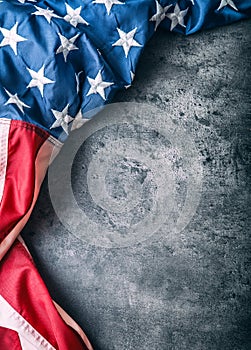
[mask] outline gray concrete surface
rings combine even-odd
[[[86,331],[96,350],[251,350],[250,266],[251,262],[250,211],[251,89],[251,22],[248,21],[186,37],[159,31],[148,45],[141,59],[133,87],[116,95],[116,101],[145,102],[163,109],[163,119],[166,115],[194,141],[203,169],[203,181],[200,201],[195,214],[184,230],[175,232],[169,229],[168,222],[164,222],[149,239],[121,248],[110,248],[93,245],[74,235],[62,225],[54,211],[49,195],[47,181],[43,185],[37,204],[30,221],[24,229],[24,237],[34,257],[38,267],[54,299],[64,307]],[[116,226],[119,234],[127,234],[128,227],[125,222],[129,212],[115,216],[107,215],[108,209],[100,210],[88,193],[86,176],[90,159],[117,136],[123,149],[125,131],[115,126],[95,132],[82,146],[76,156],[72,171],[72,182],[74,195],[82,211],[105,230]],[[149,171],[140,159],[129,162],[127,158],[118,161],[110,155],[107,160],[112,163],[105,176],[106,192],[119,203],[127,200],[132,190],[133,199],[141,195],[141,212],[130,210],[131,220],[140,220],[152,209],[158,181],[153,178],[148,181]],[[156,132],[150,130],[146,136],[155,151],[168,149],[170,141]],[[135,128],[130,134],[131,142],[136,144],[142,137],[142,130]],[[184,192],[176,193],[176,205]]]

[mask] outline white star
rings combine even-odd
[[[127,33],[118,28],[117,27],[118,34],[119,32],[120,39],[111,45],[114,46],[122,46],[124,50],[126,58],[128,55],[129,51],[133,46],[137,47],[141,47],[142,45],[137,42],[134,38],[135,35],[137,30],[137,27]]]
[[[179,7],[178,2],[175,6],[174,11],[175,12],[166,14],[166,18],[167,16],[171,21],[171,26],[170,30],[172,31],[178,24],[182,26],[182,27],[186,27],[184,24],[184,18],[186,15],[188,11],[188,8],[184,10],[181,11]]]
[[[56,15],[53,10],[49,10],[49,8],[45,9],[41,8],[37,6],[33,6],[38,10],[31,14],[38,16],[44,16],[48,23],[52,22],[51,21],[51,18],[60,18],[60,16]]]
[[[44,70],[45,66],[43,65],[38,71],[37,73],[36,71],[29,69],[27,66],[27,69],[29,72],[32,78],[27,88],[37,87],[39,90],[43,98],[43,95],[44,85],[48,84],[55,83],[55,81],[53,81],[44,76]]]
[[[109,16],[112,6],[116,4],[117,5],[123,5],[125,4],[120,1],[116,0],[97,0],[93,1],[93,3],[100,4],[104,4],[106,8],[108,14]]]
[[[57,49],[56,54],[63,53],[64,58],[65,62],[67,61],[67,57],[70,52],[70,51],[74,50],[78,50],[78,47],[74,45],[75,40],[76,40],[79,35],[80,34],[78,34],[73,37],[69,39],[68,39],[59,33],[58,33],[61,42],[61,46]]]
[[[65,108],[61,111],[59,111],[52,109],[51,110],[56,119],[56,120],[52,125],[50,128],[50,129],[59,127],[61,126],[67,135],[68,133],[68,124],[74,119],[68,114],[69,104],[67,104]]]
[[[9,45],[12,49],[14,52],[16,56],[17,54],[17,43],[24,41],[28,40],[27,39],[17,34],[18,21],[15,24],[10,30],[3,28],[0,27],[0,30],[4,37],[1,43],[0,42],[0,47],[6,46]]]
[[[74,119],[73,123],[72,124],[71,131],[72,131],[81,127],[88,121],[91,119],[83,118],[83,116],[81,110],[79,110],[79,111],[75,118]]]
[[[83,24],[89,25],[89,23],[83,19],[80,15],[82,8],[82,6],[78,7],[79,8],[74,9],[71,7],[66,3],[66,7],[67,15],[65,15],[64,20],[70,23],[72,26],[77,27],[78,23]]]
[[[235,4],[233,0],[221,0],[221,2],[217,10],[219,11],[220,9],[228,5],[234,9],[234,10],[238,11],[238,9]]]
[[[84,71],[79,71],[81,72],[75,73],[76,83],[76,87],[77,95],[79,93],[80,89],[80,77],[79,79],[80,74]]]
[[[166,13],[168,10],[172,5],[169,5],[163,8],[159,3],[157,0],[155,0],[156,2],[156,11],[157,11],[155,15],[153,15],[150,19],[150,21],[155,21],[155,31],[161,22],[165,19],[166,15]]]
[[[14,95],[10,93],[6,88],[5,90],[6,92],[9,97],[8,101],[4,104],[6,105],[11,104],[15,104],[20,110],[24,115],[24,112],[23,107],[30,108],[31,108],[31,107],[27,105],[18,98],[17,93]]]
[[[95,78],[96,79],[93,79],[89,77],[87,77],[88,81],[91,86],[86,96],[88,96],[92,94],[97,94],[97,93],[105,100],[106,100],[105,95],[105,89],[110,86],[114,84],[115,83],[110,82],[106,82],[102,80],[101,70],[100,69],[98,73]]]
[[[131,83],[132,83],[135,77],[135,73],[131,71],[130,70]],[[132,86],[131,85],[131,84],[123,86],[127,89]]]

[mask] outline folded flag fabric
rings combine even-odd
[[[34,206],[51,157],[57,154],[70,131],[80,127],[94,115],[93,110],[110,102],[117,90],[129,87],[133,81],[138,60],[146,43],[160,25],[168,30],[188,35],[200,30],[230,23],[251,17],[251,0],[182,0],[178,1],[162,0],[46,0],[10,0],[0,2],[0,346],[1,350],[15,349],[92,349],[87,337],[74,321],[52,300],[19,234],[26,223]]]

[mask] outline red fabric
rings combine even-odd
[[[18,335],[15,331],[0,327],[0,349],[3,350],[22,350]]]
[[[0,242],[13,228],[17,223],[27,212],[32,202],[34,188],[35,174],[35,161],[36,155],[40,147],[49,136],[48,133],[35,126],[25,122],[12,120],[10,127],[8,146],[8,163],[6,175],[5,184],[2,200],[0,206]]]
[[[47,289],[36,268],[28,252],[20,242],[16,240],[9,250],[1,250],[5,254],[0,262],[0,294],[11,307],[17,311],[20,315],[56,349],[61,350],[88,350],[82,339],[71,327],[67,325],[58,312],[49,294]],[[50,135],[37,127],[25,122],[12,120],[10,125],[8,143],[8,155],[5,179],[2,200],[0,204],[0,244],[2,241],[2,248],[7,240],[3,240],[11,231],[16,226],[15,236],[19,229],[17,225],[21,223],[23,217],[28,213],[37,194],[47,165],[47,157],[51,155],[47,151],[49,146],[50,151],[51,144],[44,144]],[[14,331],[0,326],[0,350],[18,350],[22,349],[18,334]],[[40,159],[41,153],[39,150],[46,150],[45,154]],[[40,156],[37,157],[39,151]]]
[[[20,242],[16,241],[4,258],[0,264],[0,295],[19,313],[53,346],[57,349],[64,350],[85,350],[87,349],[79,335],[68,326],[66,324],[58,313],[53,303],[45,285],[26,250]],[[8,334],[16,342],[14,333],[4,328],[0,328],[0,350],[19,350],[19,346],[8,345]]]

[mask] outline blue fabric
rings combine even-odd
[[[36,1],[12,0],[0,2],[0,117],[28,121],[45,129],[54,136],[64,140],[74,124],[73,118],[81,111],[83,118],[89,118],[93,115],[87,112],[110,102],[116,90],[126,88],[131,84],[139,57],[146,43],[153,34],[159,25],[169,30],[188,35],[200,30],[234,22],[251,16],[251,0],[182,0],[178,1],[163,0],[158,2],[154,0],[116,0],[110,8],[99,0],[72,0],[67,2],[59,0]],[[133,42],[128,51],[123,47],[120,34],[124,35],[132,31]],[[40,76],[45,77],[46,83],[39,86],[38,80],[33,79],[32,72],[41,72]],[[71,40],[72,47],[63,53],[62,40]],[[158,7],[164,11],[161,19],[158,24],[156,17]],[[40,9],[48,9],[49,16],[43,15]],[[68,14],[75,10],[75,20]],[[97,86],[102,78],[101,87],[95,88],[95,77]],[[66,115],[63,126],[61,119]],[[8,39],[11,31],[12,38]],[[65,109],[65,114],[60,114]],[[177,15],[179,19],[177,24]]]

